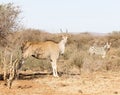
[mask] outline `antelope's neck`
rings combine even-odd
[[[62,40],[57,44],[59,45],[60,53],[60,54],[64,54],[65,48],[65,44],[67,43],[63,40]]]

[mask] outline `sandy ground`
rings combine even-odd
[[[14,81],[11,89],[9,89],[5,86],[3,81],[0,81],[0,95],[120,95],[120,72],[93,72],[95,73],[90,73],[79,75],[74,75],[66,76],[64,75],[58,78],[55,78],[51,75],[43,75],[37,78],[27,79],[16,80]]]

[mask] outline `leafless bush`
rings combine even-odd
[[[11,44],[9,40],[7,40],[6,36],[10,35],[8,34],[10,33],[17,30],[21,27],[20,25],[20,21],[18,15],[19,17],[20,12],[21,12],[18,6],[14,6],[14,4],[10,3],[6,4],[0,4],[0,40],[2,45],[6,47],[6,45]]]
[[[16,53],[14,52],[9,52],[6,47],[5,49],[1,54],[1,61],[3,65],[3,78],[5,82],[5,83],[9,89],[10,88],[11,88],[13,80],[15,79],[17,72],[18,59],[20,58],[13,56],[13,53]]]
[[[7,80],[7,84],[8,88],[11,88],[14,78],[15,79],[17,72],[17,67],[18,59],[15,59],[13,62],[13,55],[11,53],[10,63],[8,64],[9,66],[9,78]]]
[[[106,38],[111,42],[113,47],[117,48],[120,47],[119,45],[120,43],[120,31],[113,31],[113,32],[109,34]]]
[[[1,31],[0,32],[1,34],[5,34],[10,31],[17,31],[15,30],[19,28],[19,23],[18,16],[20,13],[21,12],[18,6],[15,6],[11,3],[7,3],[9,4],[1,4],[0,7],[0,25]]]

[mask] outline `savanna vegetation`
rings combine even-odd
[[[115,71],[115,72],[119,71],[120,67],[120,31],[114,31],[108,34],[102,35],[94,35],[88,32],[88,33],[84,32],[82,33],[74,34],[74,31],[70,31],[68,35],[72,35],[68,38],[67,46],[66,44],[65,54],[63,56],[61,55],[59,59],[57,64],[58,66],[58,71],[61,76],[63,75],[70,76],[74,74],[91,73],[91,72],[102,71],[100,72],[107,71]],[[57,32],[56,34],[47,32],[48,31],[33,29],[27,29],[22,27],[24,26],[20,24],[21,19],[19,17],[19,13],[20,15],[21,11],[19,7],[14,5],[15,4],[8,3],[10,4],[1,4],[0,7],[0,50],[1,54],[0,63],[0,74],[3,74],[3,63],[6,56],[2,56],[4,55],[4,51],[7,51],[7,56],[6,60],[10,61],[10,56],[9,56],[12,52],[13,56],[13,60],[12,58],[13,63],[17,58],[19,60],[21,57],[21,46],[24,41],[45,41],[50,40],[55,42],[59,42],[61,39],[61,35],[60,31],[55,31]],[[25,62],[25,63],[22,68],[22,71],[26,71],[39,72],[52,72],[51,67],[49,60],[39,60],[32,57],[29,57]],[[103,46],[106,42],[111,42],[111,47],[106,56],[104,59],[100,57],[102,56],[97,55],[89,56],[88,51],[89,47],[95,43],[99,46]]]
[[[120,32],[118,31],[114,31],[111,33],[105,35],[99,36],[101,35],[95,35],[88,33],[85,32],[85,33],[74,34],[74,30],[73,32],[68,33],[72,36],[68,38],[68,41],[66,47],[65,53],[64,55],[60,57],[59,61],[65,62],[61,64],[58,63],[58,65],[61,65],[65,68],[63,68],[60,66],[58,68],[61,72],[66,71],[66,73],[76,73],[71,71],[74,68],[78,69],[78,71],[84,70],[88,69],[89,71],[100,70],[118,70],[120,67],[119,59],[120,53],[119,45],[120,43]],[[20,8],[17,6],[12,5],[14,4],[8,3],[10,4],[6,4],[0,5],[0,38],[1,40],[0,45],[1,51],[5,49],[7,47],[9,50],[9,52],[18,52],[14,54],[18,54],[17,57],[20,57],[20,52],[21,52],[20,48],[22,43],[25,41],[45,41],[50,40],[55,42],[59,42],[61,39],[60,35],[60,31],[56,31],[58,32],[57,34],[53,34],[42,30],[31,29],[21,28],[20,24],[19,23],[21,19],[19,17],[20,12],[21,14]],[[24,65],[22,69],[25,70],[39,70],[37,71],[46,70],[51,70],[51,64],[49,64],[48,60],[38,60],[31,57],[32,58],[28,58]],[[111,48],[107,55],[105,59],[103,59],[99,56],[89,56],[88,51],[89,47],[95,43],[100,46],[103,46],[106,42],[110,42],[112,43]],[[61,70],[64,69],[66,70]]]

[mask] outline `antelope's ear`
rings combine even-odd
[[[65,32],[66,37],[70,38],[71,36],[72,38],[72,34],[68,32],[68,29],[66,29],[66,34]]]
[[[110,45],[111,45],[111,42],[108,42],[105,44]]]
[[[113,44],[111,43],[110,41],[109,45]]]
[[[60,37],[64,37],[64,33],[62,29],[60,29],[60,33],[61,31],[60,36]]]
[[[109,45],[108,42],[105,42],[104,46],[105,45]]]

